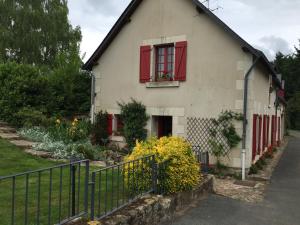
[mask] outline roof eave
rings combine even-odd
[[[91,71],[97,60],[101,57],[104,52],[109,46],[113,40],[119,33],[123,27],[126,23],[130,22],[130,18],[131,16],[142,1],[143,0],[133,0],[128,6],[119,18],[110,31],[96,50],[86,63],[81,67],[85,70]]]

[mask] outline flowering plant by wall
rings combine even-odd
[[[165,171],[165,176],[164,189],[169,193],[173,193],[182,191],[189,190],[198,185],[201,177],[200,172],[200,166],[195,157],[193,153],[190,145],[187,141],[182,138],[176,137],[163,137],[159,139],[154,138],[141,142],[137,142],[135,147],[130,155],[125,158],[125,161],[130,161],[146,156],[151,155],[155,155],[155,159],[158,164],[165,162],[168,162],[167,167]],[[141,168],[143,176],[137,176],[144,180],[148,180],[145,176],[147,168]],[[136,182],[142,185],[146,185],[145,182]],[[130,177],[127,182],[131,183]],[[128,171],[126,168],[124,172]]]

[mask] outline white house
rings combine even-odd
[[[253,47],[232,30],[201,3],[196,0],[133,0],[126,9],[103,41],[85,65],[84,69],[91,71],[95,77],[93,89],[96,94],[92,106],[93,112],[105,110],[112,115],[112,126],[111,139],[117,141],[123,140],[118,131],[118,115],[120,111],[117,101],[129,102],[131,98],[141,101],[147,108],[147,112],[150,117],[147,127],[149,136],[153,135],[160,136],[169,135],[182,136],[188,139],[197,139],[197,135],[193,137],[188,121],[194,119],[216,118],[223,110],[231,110],[245,115],[244,122],[237,123],[238,132],[245,138],[238,148],[231,151],[227,164],[232,167],[239,168],[244,167],[248,168],[259,158],[263,151],[276,142],[281,140],[283,133],[284,93],[281,80],[279,80],[273,67],[263,53]]]

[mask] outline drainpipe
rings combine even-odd
[[[249,78],[253,69],[254,69],[258,62],[261,56],[259,55],[255,60],[245,75],[244,86],[244,92],[243,111],[243,125],[242,144],[242,149],[241,154],[242,158],[241,162],[242,166],[242,180],[245,180],[246,178],[246,171],[245,167],[246,155],[246,144],[247,126],[248,122],[247,118],[248,102],[248,88]]]
[[[91,113],[90,111],[91,117],[91,123],[94,124],[95,122],[95,95],[96,97],[95,88],[95,74],[94,76],[93,72],[90,72],[91,78]]]

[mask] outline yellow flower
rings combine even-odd
[[[72,126],[75,126],[76,124],[76,122],[72,122]]]
[[[60,119],[57,119],[56,122],[58,124],[62,123],[61,122]]]
[[[200,172],[200,166],[192,152],[191,146],[187,141],[182,138],[176,137],[164,137],[160,139],[152,138],[143,142],[137,142],[135,147],[130,155],[125,158],[126,162],[133,160],[143,157],[151,155],[155,155],[155,159],[157,163],[168,162],[167,165],[168,168],[166,174],[166,181],[168,192],[172,193],[180,191],[189,190],[198,184],[201,177]],[[138,163],[133,167],[140,173],[143,180],[148,180],[143,178],[147,175],[147,170],[150,174],[150,170],[148,165],[143,165],[147,168],[138,168],[142,166]],[[136,179],[136,177],[131,176],[127,176],[131,171],[132,163],[131,163],[125,167],[125,178],[127,183],[131,183],[132,179]],[[143,181],[141,180],[141,185],[143,185]]]
[[[102,224],[98,221],[92,221],[88,222],[88,225],[100,225]]]
[[[78,120],[76,117],[74,120],[75,123],[79,121]]]

